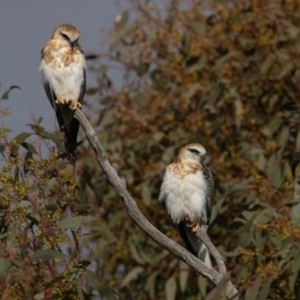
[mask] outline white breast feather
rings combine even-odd
[[[190,222],[193,222],[206,219],[206,213],[205,206],[207,186],[201,171],[197,172],[198,173],[188,175],[182,178],[173,172],[170,172],[169,168],[167,168],[164,177],[159,196],[159,201],[165,200],[167,209],[172,218],[173,222],[178,223],[183,220],[187,216]]]
[[[41,62],[40,69],[42,73],[43,81],[44,83],[48,83],[58,98],[64,98],[77,101],[79,99],[81,86],[84,80],[84,73],[85,63],[83,57],[79,62],[73,63],[66,67],[63,64],[60,57],[62,51],[60,50],[56,55],[56,57],[51,64],[47,64],[43,59]],[[53,67],[55,66],[62,66],[60,67]]]

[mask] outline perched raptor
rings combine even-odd
[[[165,200],[167,209],[174,223],[178,224],[178,230],[186,246],[187,250],[204,262],[207,266],[212,267],[209,251],[199,238],[194,234],[200,229],[201,225],[209,225],[211,215],[214,187],[214,183],[212,175],[209,169],[203,164],[206,154],[205,148],[199,144],[189,144],[181,149],[174,163],[170,164],[167,168],[165,172],[159,196],[160,201]]]
[[[79,40],[80,34],[78,29],[72,25],[68,24],[62,24],[54,29],[51,40],[48,41],[41,52],[41,59],[40,70],[42,74],[43,84],[48,98],[55,111],[60,128],[65,134],[65,147],[67,151],[73,154],[75,153],[79,128],[79,123],[74,117],[74,112],[77,108],[81,108],[86,88],[86,83],[85,58],[79,44]]]

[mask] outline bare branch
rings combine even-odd
[[[89,122],[81,111],[77,109],[75,112],[75,117],[80,123],[86,135],[89,142],[95,153],[99,165],[117,194],[120,198],[126,210],[128,215],[136,225],[140,227],[145,233],[161,246],[177,256],[193,269],[212,282],[216,285],[221,281],[223,274],[209,268],[202,262],[185,249],[173,241],[168,238],[154,227],[144,216],[138,208],[135,201],[128,192],[126,188],[125,180],[119,177],[116,171],[116,168],[112,167],[108,160],[105,152],[97,137],[95,132]],[[229,280],[227,292],[227,297],[232,297],[238,293],[238,292]],[[207,246],[209,245],[207,234],[207,237],[204,241]],[[200,232],[201,240],[202,238],[201,232]]]
[[[219,271],[222,275],[225,275],[227,272],[227,270],[224,262],[220,254],[216,248],[211,241],[207,233],[208,226],[203,224],[198,232],[196,232],[196,236],[205,244],[208,249],[210,253],[214,258],[217,264]]]

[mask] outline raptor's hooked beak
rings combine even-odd
[[[76,41],[70,43],[72,51],[73,50],[75,49],[73,48],[78,46],[78,40],[74,40]]]

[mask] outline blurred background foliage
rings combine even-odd
[[[209,235],[225,260],[233,282],[246,299],[300,299],[300,226],[300,167],[299,101],[300,91],[300,0],[169,1],[163,10],[156,8],[151,1],[132,0],[128,9],[116,18],[114,26],[104,41],[109,48],[108,53],[100,53],[100,60],[94,60],[89,70],[97,79],[98,84],[87,91],[85,112],[93,124],[111,162],[118,164],[120,174],[126,178],[128,189],[149,221],[170,238],[181,244],[179,236],[164,207],[157,199],[164,169],[173,160],[180,148],[189,143],[202,143],[208,152],[207,164],[213,173],[216,187],[213,213]],[[94,299],[97,292],[109,299],[114,299],[117,293],[121,299],[204,299],[213,286],[203,278],[190,271],[186,265],[157,245],[132,223],[95,161],[93,152],[85,141],[79,148],[78,161],[75,169],[61,152],[62,142],[58,136],[47,132],[38,123],[30,126],[27,134],[21,134],[10,142],[1,130],[1,152],[6,162],[0,173],[1,191],[0,197],[1,243],[0,273],[4,274],[0,283],[0,289],[8,295],[37,295],[37,299]],[[123,85],[117,88],[109,71],[115,68],[122,71]],[[50,155],[43,157],[40,145],[47,145]],[[115,296],[107,287],[116,291]]]

